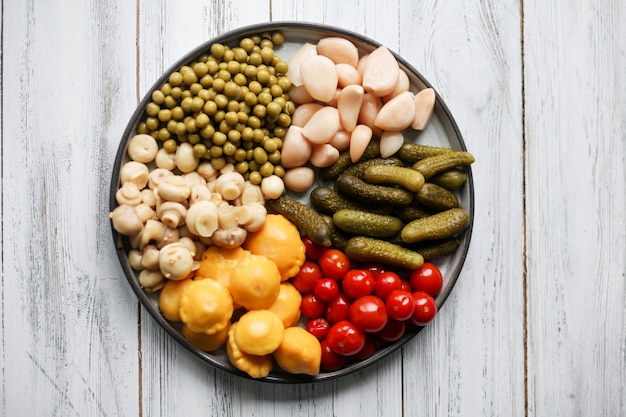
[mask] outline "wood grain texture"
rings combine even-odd
[[[53,2],[14,2],[3,2],[2,70],[2,231],[2,393],[0,414],[7,416],[28,415],[50,416],[131,415],[138,411],[137,336],[137,305],[124,282],[113,251],[108,220],[108,191],[114,150],[129,112],[135,105],[134,98],[127,95],[135,83],[134,36],[135,11],[124,8],[120,2],[92,5],[81,1]]]
[[[405,415],[447,415],[522,416],[524,412],[523,287],[523,156],[521,71],[520,16],[519,3],[515,1],[449,3],[432,1],[415,3],[407,1],[400,5],[408,16],[399,29],[402,35],[399,52],[423,73],[446,102],[458,123],[469,150],[476,156],[477,162],[472,165],[475,187],[475,221],[469,254],[458,282],[436,320],[404,350],[405,372]]]
[[[0,416],[150,416],[201,415],[279,417],[296,416],[626,416],[626,39],[626,5],[616,0],[588,3],[493,0],[455,2],[394,0],[293,1],[279,0],[95,1],[7,0],[1,6],[1,170],[2,318]],[[474,235],[462,275],[436,320],[400,351],[364,371],[334,381],[290,386],[261,383],[232,376],[205,364],[171,339],[138,303],[119,266],[111,240],[108,213],[109,183],[114,155],[127,122],[140,99],[162,73],[194,46],[232,29],[271,20],[319,22],[362,33],[398,52],[428,79],[454,115],[468,147],[478,160],[472,168],[476,192]]]
[[[573,416],[592,415],[624,415],[626,408],[626,222],[624,209],[626,205],[626,99],[623,93],[626,83],[626,7],[622,2],[602,1],[576,6],[559,2],[531,2],[524,2],[524,18],[527,166],[528,296],[528,345],[529,415]]]

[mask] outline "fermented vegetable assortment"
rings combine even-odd
[[[433,321],[444,277],[434,262],[458,249],[458,236],[471,224],[470,213],[460,206],[457,193],[468,181],[465,167],[475,162],[471,153],[404,140],[406,131],[427,129],[437,99],[431,87],[412,92],[409,78],[390,51],[382,45],[365,54],[346,38],[331,36],[300,46],[287,61],[278,56],[285,35],[277,31],[244,37],[235,45],[213,43],[205,53],[168,75],[167,80],[153,91],[133,137],[128,140],[126,161],[121,166],[115,207],[110,214],[113,228],[125,238],[129,261],[144,291],[155,294],[163,317],[176,324],[189,343],[206,352],[222,351],[233,366],[253,378],[264,378],[274,370],[312,376],[337,370],[368,357],[382,347],[398,341],[406,332]]]

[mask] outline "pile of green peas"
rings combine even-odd
[[[138,124],[138,133],[150,134],[162,143],[162,147],[168,152],[175,153],[178,145],[184,142],[192,144],[195,157],[209,161],[218,171],[228,164],[233,164],[236,170],[253,183],[258,185],[264,177],[272,175],[284,176],[284,168],[280,165],[282,141],[291,123],[291,117],[296,107],[288,94],[292,82],[286,75],[289,65],[275,54],[274,47],[282,45],[286,39],[281,32],[271,32],[241,39],[238,46],[233,48],[219,43],[212,44],[209,53],[203,54],[194,62],[170,74],[166,83],[152,93],[151,100],[146,106],[146,119]]]

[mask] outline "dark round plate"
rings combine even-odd
[[[146,118],[145,107],[150,102],[152,92],[160,87],[167,79],[170,73],[196,60],[200,55],[209,51],[211,45],[217,42],[232,46],[238,45],[239,40],[244,37],[269,31],[282,31],[286,39],[285,43],[276,49],[276,53],[284,60],[288,60],[295,50],[305,42],[316,43],[319,39],[330,36],[341,36],[353,42],[362,54],[370,52],[381,44],[360,34],[343,29],[326,25],[298,22],[273,22],[240,28],[224,34],[202,44],[185,55],[180,59],[158,79],[144,97],[130,119],[121,139],[113,168],[110,192],[110,206],[111,212],[117,205],[115,194],[120,185],[119,171],[122,164],[129,160],[126,152],[128,140],[136,134],[138,123]],[[113,239],[122,269],[131,287],[144,307],[166,332],[189,351],[206,362],[226,372],[250,379],[248,375],[238,370],[231,365],[224,350],[208,353],[197,348],[187,341],[183,335],[179,323],[170,322],[163,317],[158,306],[157,294],[145,292],[138,281],[138,273],[130,265],[128,257],[129,244],[127,239],[119,234],[112,228]],[[456,253],[436,261],[444,276],[444,285],[436,300],[438,307],[442,306],[452,290],[459,276],[468,251],[474,216],[474,189],[471,170],[468,166],[466,171],[468,175],[467,183],[457,193],[460,205],[470,213],[470,226],[458,236],[460,243]],[[405,130],[405,139],[429,145],[450,147],[456,150],[467,150],[461,134],[449,109],[437,94],[434,114],[428,127],[422,132]],[[332,372],[322,372],[314,377],[289,374],[281,371],[277,366],[269,376],[258,381],[278,383],[308,383],[328,380],[347,375],[368,367],[395,352],[416,335],[422,328],[417,328],[406,335],[396,343],[376,351],[374,355],[364,361],[352,363],[340,370]],[[410,89],[415,92],[432,86],[417,70],[401,57],[396,54],[396,59],[409,76],[411,85]]]

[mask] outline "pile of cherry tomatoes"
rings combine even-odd
[[[425,326],[433,320],[438,312],[434,297],[440,292],[443,283],[442,274],[436,265],[426,262],[418,270],[404,272],[387,270],[383,265],[373,263],[354,265],[342,251],[317,245],[304,235],[307,259],[296,276],[292,278],[292,283],[302,294],[301,314],[305,317],[307,330],[319,339],[322,347],[321,369],[325,371],[333,371],[343,368],[349,361],[362,360],[372,355],[381,345],[396,342],[413,326]]]

